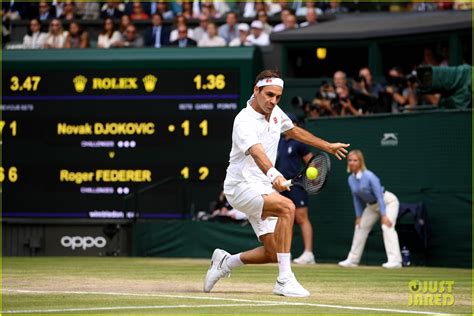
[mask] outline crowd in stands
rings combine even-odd
[[[49,48],[79,48],[96,47],[101,48],[124,47],[152,47],[175,46],[179,47],[196,46],[201,47],[269,45],[271,33],[318,24],[318,15],[362,10],[361,4],[376,10],[402,11],[463,10],[469,10],[472,5],[471,1],[421,2],[417,1],[407,2],[395,2],[364,4],[359,2],[319,1],[280,1],[270,0],[231,2],[219,0],[184,0],[152,2],[126,1],[122,2],[110,1],[103,2],[59,1],[21,2],[14,1],[4,2],[2,9],[2,29],[3,45],[8,44],[12,21],[29,19],[30,23],[20,47],[26,49]],[[103,28],[97,38],[92,38],[82,26],[84,20],[104,20]],[[139,22],[149,23],[149,29],[140,33],[135,24]],[[188,21],[199,21],[198,27],[191,27]],[[216,20],[226,21],[220,25],[216,24]],[[47,26],[49,30],[42,30]]]
[[[419,83],[415,69],[407,75],[401,67],[392,67],[388,72],[383,83],[375,81],[371,71],[368,67],[362,67],[352,80],[348,79],[346,73],[341,70],[336,71],[331,82],[324,81],[317,90],[313,99],[308,102],[298,96],[293,98],[292,102],[293,106],[301,108],[307,118],[314,118],[328,116],[357,116],[375,113],[396,113],[416,110],[422,106],[429,108],[437,106],[440,100],[440,94],[421,94],[419,88]],[[419,66],[447,66],[447,56],[441,54],[442,50],[429,47],[424,49],[424,58]]]

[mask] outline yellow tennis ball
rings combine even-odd
[[[313,180],[317,178],[318,174],[318,169],[314,167],[308,167],[306,171],[306,175],[309,180]]]

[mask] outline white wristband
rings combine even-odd
[[[267,176],[270,180],[273,183],[276,178],[280,176],[283,176],[276,168],[272,167],[267,171]]]

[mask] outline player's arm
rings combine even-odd
[[[350,146],[350,144],[338,143],[330,143],[297,126],[296,126],[291,129],[283,133],[289,137],[319,149],[323,150],[336,156],[340,160],[346,157],[347,151],[345,148]]]
[[[307,165],[309,161],[310,161],[313,156],[314,155],[310,152],[311,153],[308,153],[302,157],[304,164]]]
[[[268,171],[275,170],[272,163],[266,154],[262,145],[260,144],[256,144],[251,146],[248,151],[261,171],[268,176],[271,180],[275,189],[280,192],[286,190],[290,189],[282,184],[287,180],[279,173],[276,170],[277,174],[273,175],[273,180]]]

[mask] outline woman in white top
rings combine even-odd
[[[58,19],[53,19],[50,23],[49,32],[48,32],[46,41],[44,47],[46,48],[59,49],[63,48],[68,34],[68,32],[64,30],[61,21]]]
[[[212,22],[207,24],[207,32],[203,37],[198,43],[198,47],[222,47],[226,46],[226,41],[221,37],[217,35],[217,29],[216,24]]]
[[[109,48],[115,43],[121,40],[121,35],[119,31],[115,30],[114,23],[112,19],[107,17],[104,21],[103,25],[103,29],[99,35],[98,37],[97,46],[99,48],[105,48],[105,49]]]
[[[41,24],[39,20],[35,18],[34,18],[30,20],[29,26],[29,30],[23,39],[23,48],[28,49],[41,49],[43,48],[47,38],[47,34],[43,32],[41,32]]]

